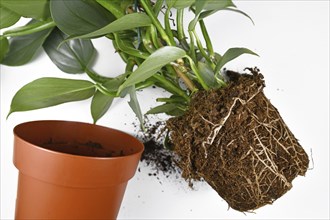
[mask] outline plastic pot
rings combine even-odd
[[[109,128],[86,123],[62,121],[33,121],[18,125],[14,129],[14,163],[19,171],[19,175],[15,219],[116,219],[128,180],[134,176],[143,148],[143,144],[135,138],[123,132]]]

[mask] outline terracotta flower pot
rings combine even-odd
[[[87,123],[60,121],[34,121],[21,124],[14,128],[14,163],[19,171],[19,177],[15,218],[20,219],[116,219],[128,180],[134,176],[143,148],[143,144],[133,137],[120,131]]]

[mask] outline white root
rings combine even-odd
[[[250,101],[258,94],[259,94],[263,87],[264,86],[260,86],[255,94],[254,94],[246,101],[238,97],[235,97],[233,103],[229,109],[229,110],[226,116],[219,121],[221,122],[216,124],[206,119],[200,114],[203,120],[212,125],[213,125],[213,127],[209,135],[206,139],[206,140],[202,142],[202,146],[204,150],[204,158],[206,159],[208,156],[206,144],[207,145],[209,146],[212,145],[218,134],[232,113],[233,109],[238,101],[243,105],[244,105]],[[250,86],[254,86],[253,84]]]

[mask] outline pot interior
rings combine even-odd
[[[118,157],[131,155],[142,151],[143,145],[135,138],[123,132],[113,129],[92,124],[78,122],[58,121],[35,121],[21,124],[15,127],[14,133],[25,141],[42,148],[62,153],[72,154],[73,155],[97,157]]]

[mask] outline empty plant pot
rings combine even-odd
[[[14,128],[14,163],[19,171],[19,177],[15,218],[20,219],[116,219],[128,180],[133,177],[143,150],[143,144],[135,138],[123,132],[109,128],[86,123],[62,121],[34,121],[21,124]]]

